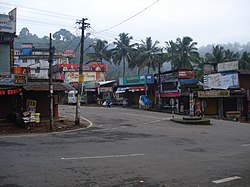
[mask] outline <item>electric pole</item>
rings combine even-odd
[[[83,19],[76,22],[76,23],[81,25],[80,28],[82,32],[81,35],[81,42],[80,55],[79,70],[78,87],[77,97],[76,110],[75,121],[75,125],[79,125],[80,123],[79,108],[80,110],[80,100],[82,93],[82,84],[84,81],[83,70],[83,66],[84,48],[84,30],[89,27],[90,24],[84,22],[88,19],[86,18],[81,18]]]
[[[52,39],[51,34],[50,32],[50,36],[49,51],[49,75],[48,73],[49,77],[49,84],[50,100],[50,130],[52,130],[54,121],[53,120],[53,83],[52,68],[53,59],[54,47],[52,47]]]

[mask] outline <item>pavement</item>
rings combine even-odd
[[[198,125],[211,125],[210,120],[210,119],[199,117],[194,117],[196,116],[192,117],[186,116],[184,117],[178,118],[174,118],[170,120],[177,123],[185,124]]]
[[[50,124],[50,120],[46,118],[42,119],[39,123],[35,123],[35,122],[24,125],[17,124],[13,122],[8,121],[4,119],[0,119],[0,135],[19,134],[29,134],[34,133],[38,134],[43,133],[62,132],[65,131],[74,130],[82,128],[86,128],[91,125],[91,122],[81,117],[80,124],[76,126],[74,120],[64,117],[62,118],[54,119],[53,122],[53,126],[51,131]]]

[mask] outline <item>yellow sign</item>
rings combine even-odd
[[[208,91],[198,91],[198,97],[201,98],[216,97],[228,97],[230,96],[230,92],[227,90],[210,90]]]
[[[85,75],[81,74],[79,76],[79,82],[82,83],[84,82],[84,76]]]
[[[36,111],[36,107],[37,103],[36,100],[28,99],[26,101],[26,111],[33,113],[37,112]]]

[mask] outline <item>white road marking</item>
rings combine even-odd
[[[128,154],[124,155],[113,155],[99,156],[83,157],[73,157],[63,158],[62,156],[61,160],[72,160],[87,159],[98,159],[107,158],[111,158],[126,157],[130,157],[141,156],[145,156],[145,154]]]
[[[250,146],[250,144],[242,144],[244,145],[240,145],[243,146]]]
[[[164,119],[162,118],[153,116],[143,115],[138,114],[126,113],[121,113],[119,114],[126,115],[132,115],[133,116],[144,117],[158,119]]]
[[[218,180],[212,181],[214,183],[218,184],[230,181],[239,179],[242,177],[236,176],[232,176],[234,177],[230,177]]]

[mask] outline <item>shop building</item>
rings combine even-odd
[[[115,92],[115,101],[119,104],[121,105],[134,107],[138,108],[139,106],[139,99],[141,95],[146,95],[149,99],[150,101],[154,101],[155,94],[154,79],[154,75],[140,75],[136,76],[127,76],[119,78],[119,86]]]
[[[0,101],[1,105],[0,110],[0,118],[9,118],[14,120],[18,120],[20,112],[22,108],[22,86],[27,85],[27,74],[15,74],[14,71],[14,44],[13,44],[15,36],[16,30],[16,9],[13,9],[8,15],[0,14],[0,29],[1,27],[0,34]]]
[[[156,93],[161,94],[157,96],[161,99],[162,109],[168,111],[172,110],[173,106],[176,112],[183,112],[185,111],[180,111],[180,108],[184,110],[188,110],[189,108],[189,101],[190,93],[194,92],[196,93],[197,88],[198,88],[202,87],[198,85],[199,81],[195,78],[195,73],[194,71],[186,70],[177,70],[173,71],[168,71],[160,74],[160,78],[159,79],[159,75],[156,75],[157,82],[161,82],[157,88]]]
[[[28,67],[29,72],[29,77],[37,79],[48,79],[49,61],[49,48],[40,48],[34,47],[32,43],[23,43],[21,49],[15,49],[14,58],[15,58],[14,65],[15,66],[17,71],[20,72],[21,67]],[[53,65],[68,64],[69,64],[70,60],[70,59],[75,57],[74,51],[68,50],[66,50],[62,52],[54,52],[53,57]]]
[[[247,118],[249,111],[247,94],[250,87],[250,71],[238,70],[238,61],[231,62],[227,62],[218,64],[217,72],[204,75],[204,83],[212,90],[206,91],[201,91],[198,93],[198,97],[206,101],[206,105],[205,114],[210,115],[217,115],[221,118],[229,118],[230,113],[234,113],[238,115],[243,119]]]

